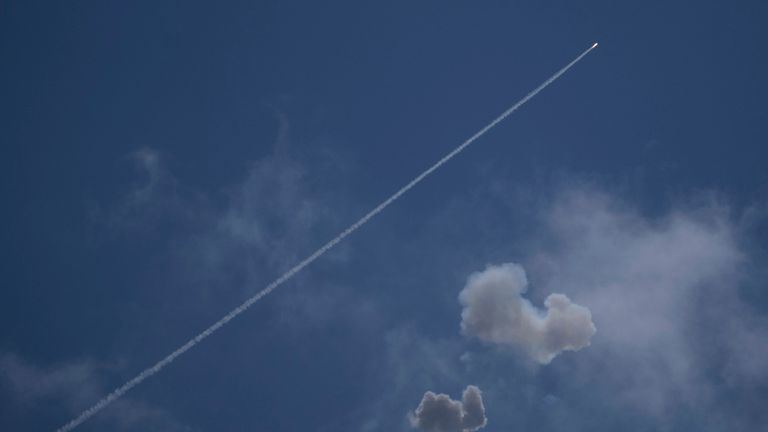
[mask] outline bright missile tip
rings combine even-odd
[[[596,41],[591,48],[595,48],[599,45],[598,44]]]

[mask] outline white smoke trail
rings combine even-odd
[[[267,295],[363,225],[424,179],[451,159],[519,108],[558,78],[596,47],[596,43],[589,48],[512,106],[449,153],[443,157],[357,221],[295,266],[206,329],[151,367],[146,369],[134,378],[119,387],[75,418],[57,430],[57,432],[67,432],[72,430],[100,411],[144,380],[157,373],[170,363],[239,315],[262,298]]]

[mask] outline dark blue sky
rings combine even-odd
[[[484,389],[490,430],[734,430],[766,424],[767,386],[767,318],[768,186],[768,106],[768,5],[764,2],[616,2],[612,1],[464,2],[172,2],[0,2],[0,187],[3,205],[0,232],[0,426],[1,430],[53,430],[243,301],[485,124],[597,40],[600,46],[551,87],[322,260],[185,357],[82,426],[81,430],[279,430],[284,431],[407,430],[406,416],[427,389],[457,395],[469,383]],[[598,331],[591,347],[532,370],[515,354],[474,342],[458,334],[461,308],[456,299],[470,273],[501,262],[521,262],[528,270],[533,304],[561,289],[593,310]],[[622,328],[583,285],[646,292],[667,283],[687,296],[639,299],[681,338],[631,338],[600,327]],[[616,269],[663,272],[634,254],[668,257],[670,275],[662,281],[627,280],[624,272],[585,276],[568,266],[600,269],[618,254]],[[679,385],[644,387],[634,381],[655,382],[668,378]],[[596,244],[618,245],[620,253],[606,255]]]

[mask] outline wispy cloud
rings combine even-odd
[[[206,197],[197,191],[184,186],[168,168],[165,155],[157,149],[149,147],[142,147],[128,154],[126,158],[131,164],[134,171],[134,178],[128,190],[115,202],[106,207],[94,205],[91,210],[93,219],[106,230],[109,237],[133,236],[146,233],[155,233],[159,229],[189,229],[205,221],[212,209]]]
[[[214,292],[219,299],[225,292],[240,300],[244,294],[251,294],[267,281],[265,277],[285,270],[323,240],[323,236],[337,229],[343,206],[330,208],[334,200],[312,188],[307,178],[306,162],[290,152],[290,124],[282,113],[277,112],[279,126],[271,151],[263,157],[248,163],[239,181],[218,190],[210,190],[194,187],[181,179],[173,172],[168,155],[157,149],[144,147],[127,155],[135,170],[135,178],[130,188],[115,202],[107,206],[93,206],[92,213],[98,235],[104,241],[115,240],[132,242],[138,239],[156,244],[151,251],[160,261],[160,272],[166,279],[166,284],[179,284],[201,305]],[[329,155],[311,156],[313,163],[327,168]],[[344,246],[330,253],[329,258],[336,261],[344,259]],[[196,306],[190,299],[190,307]]]
[[[100,366],[89,360],[76,361],[48,367],[41,367],[31,363],[14,354],[5,353],[0,355],[0,389],[7,393],[10,401],[17,409],[33,412],[43,401],[48,408],[54,404],[59,404],[72,416],[85,404],[90,402],[108,387],[104,371],[110,368]],[[100,428],[118,431],[147,430],[160,430],[172,432],[189,432],[193,429],[181,423],[167,410],[130,398],[123,398],[108,413],[97,421]]]
[[[767,327],[740,297],[739,287],[744,280],[748,256],[740,240],[739,227],[726,206],[716,199],[707,199],[694,204],[680,204],[667,214],[657,217],[644,216],[635,208],[620,199],[590,187],[572,187],[557,197],[544,213],[546,250],[528,261],[540,287],[561,289],[588,305],[600,330],[586,354],[573,359],[574,370],[560,372],[591,379],[594,392],[611,401],[647,414],[666,417],[682,407],[713,406],[706,416],[725,415],[725,411],[739,408],[715,402],[729,380],[745,376],[765,381],[766,375],[755,372],[767,367],[764,348],[756,340],[768,338]],[[742,386],[736,391],[750,393],[749,386]]]

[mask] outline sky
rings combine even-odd
[[[293,266],[506,109],[593,43],[601,44],[568,73],[349,238],[217,333],[80,426],[78,431],[519,431],[705,431],[761,430],[768,421],[768,161],[768,83],[768,4],[756,0],[726,4],[711,1],[361,2],[42,2],[0,1],[0,215],[0,431],[53,431],[194,336]]]

